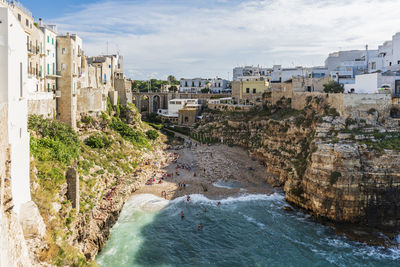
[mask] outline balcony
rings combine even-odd
[[[61,74],[60,76],[61,72],[60,71],[56,71],[53,73],[46,74],[46,78],[61,78]]]

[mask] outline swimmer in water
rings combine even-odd
[[[182,210],[181,212],[181,219],[185,218],[184,217],[184,214]]]
[[[207,212],[207,210],[208,209],[204,208],[204,212]]]
[[[187,198],[187,202],[191,201],[190,200],[190,196],[188,194]]]
[[[221,204],[221,202],[219,202],[218,201],[217,206],[220,206]]]

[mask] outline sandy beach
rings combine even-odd
[[[250,158],[247,151],[238,147],[230,147],[220,144],[218,145],[193,145],[190,147],[181,147],[165,151],[168,153],[166,162],[160,163],[160,167],[150,175],[148,180],[142,181],[143,185],[133,194],[151,194],[168,199],[172,199],[186,195],[195,194],[202,194],[211,199],[219,199],[246,193],[249,194],[270,194],[275,191],[267,183],[267,174],[265,167]]]

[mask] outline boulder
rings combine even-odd
[[[43,219],[40,214],[37,205],[32,201],[23,204],[20,209],[19,219],[23,232],[25,239],[44,238],[46,233],[46,227],[44,223]]]

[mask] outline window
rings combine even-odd
[[[54,38],[52,38],[52,44],[54,44]]]
[[[29,26],[29,21],[30,20],[26,19],[26,26],[30,27]]]
[[[372,62],[371,67],[371,69],[376,69],[376,62]]]
[[[396,64],[400,64],[400,60],[396,62],[398,63]]]
[[[64,70],[66,69],[66,64],[61,64],[61,69]]]
[[[51,84],[47,83],[47,91],[50,92],[50,85]]]
[[[64,48],[62,48],[62,54],[65,54],[66,53],[66,49]]]
[[[250,88],[246,88],[246,93],[250,93]]]
[[[392,62],[389,62],[389,66],[392,66]]]
[[[22,20],[21,15],[22,14],[18,14],[18,20],[21,21]]]
[[[47,43],[49,43],[50,38],[51,37],[47,36]]]
[[[253,88],[253,93],[254,95],[257,91],[256,88]]]
[[[53,66],[53,75],[55,75],[55,64],[54,62],[52,68]]]
[[[48,76],[50,72],[49,69],[49,64],[47,64],[47,74]]]

